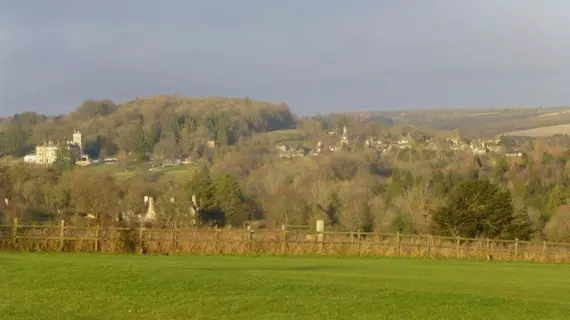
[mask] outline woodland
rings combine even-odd
[[[156,198],[157,218],[155,226],[177,227],[190,225],[189,211],[192,195],[196,196],[200,209],[200,220],[203,225],[239,228],[247,221],[265,221],[266,228],[275,228],[283,224],[314,226],[316,220],[324,219],[328,229],[416,233],[503,239],[570,241],[570,182],[568,172],[570,165],[570,138],[564,135],[536,138],[501,138],[500,144],[520,151],[520,157],[509,157],[500,153],[479,154],[442,148],[435,150],[426,148],[426,141],[460,136],[459,130],[452,126],[407,123],[385,115],[344,113],[303,117],[296,116],[285,103],[277,104],[244,98],[189,98],[176,95],[137,98],[119,105],[109,100],[87,100],[69,114],[54,116],[25,112],[0,120],[0,199],[0,225],[14,218],[31,223],[50,223],[64,219],[73,224],[125,224],[124,213],[145,214],[144,196]],[[118,164],[100,164],[83,167],[75,166],[73,158],[63,147],[54,166],[48,168],[23,164],[21,158],[34,151],[34,147],[48,140],[68,141],[74,130],[80,130],[84,137],[84,152],[94,159],[118,157]],[[411,139],[410,147],[403,149],[370,148],[364,144],[368,138],[393,142],[403,137]],[[350,142],[335,151],[314,153],[317,142],[336,144],[344,126],[349,133]],[[152,171],[152,167],[161,167],[168,159],[187,159],[190,164],[168,174],[163,170]],[[287,145],[301,154],[295,157],[279,157],[275,145]],[[460,137],[464,140],[479,138],[474,134]],[[112,165],[116,170],[101,170]]]

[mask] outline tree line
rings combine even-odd
[[[231,146],[255,133],[294,128],[297,121],[286,104],[274,104],[252,100],[248,98],[240,99],[214,98],[194,99],[177,96],[157,96],[146,98],[141,98],[118,105],[109,100],[87,100],[69,115],[55,116],[48,116],[30,112],[22,113],[0,122],[0,154],[21,157],[32,151],[35,146],[48,140],[69,141],[74,130],[79,129],[84,135],[85,152],[93,158],[100,158],[122,154],[130,154],[133,161],[140,161],[146,159],[150,153],[155,156],[173,159],[187,154],[200,158],[207,152],[207,141],[213,140],[220,147]]]

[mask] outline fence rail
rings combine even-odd
[[[566,263],[570,261],[570,243],[537,242],[462,238],[391,233],[339,232],[334,231],[312,232],[306,229],[284,230],[279,231],[206,228],[178,229],[160,229],[139,227],[129,228],[111,228],[66,226],[63,221],[58,225],[21,225],[15,219],[13,224],[0,226],[0,251],[46,251],[165,254],[251,254],[298,255],[371,256],[401,256],[410,257],[511,260]]]

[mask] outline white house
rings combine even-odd
[[[24,163],[32,164],[37,163],[37,155],[35,154],[29,154],[24,157]]]

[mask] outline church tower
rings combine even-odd
[[[73,134],[73,143],[80,147],[81,150],[83,150],[82,143],[82,135],[78,130],[74,130],[76,131]]]
[[[348,145],[348,140],[347,129],[345,125],[343,128],[343,133],[341,139],[341,144]]]

